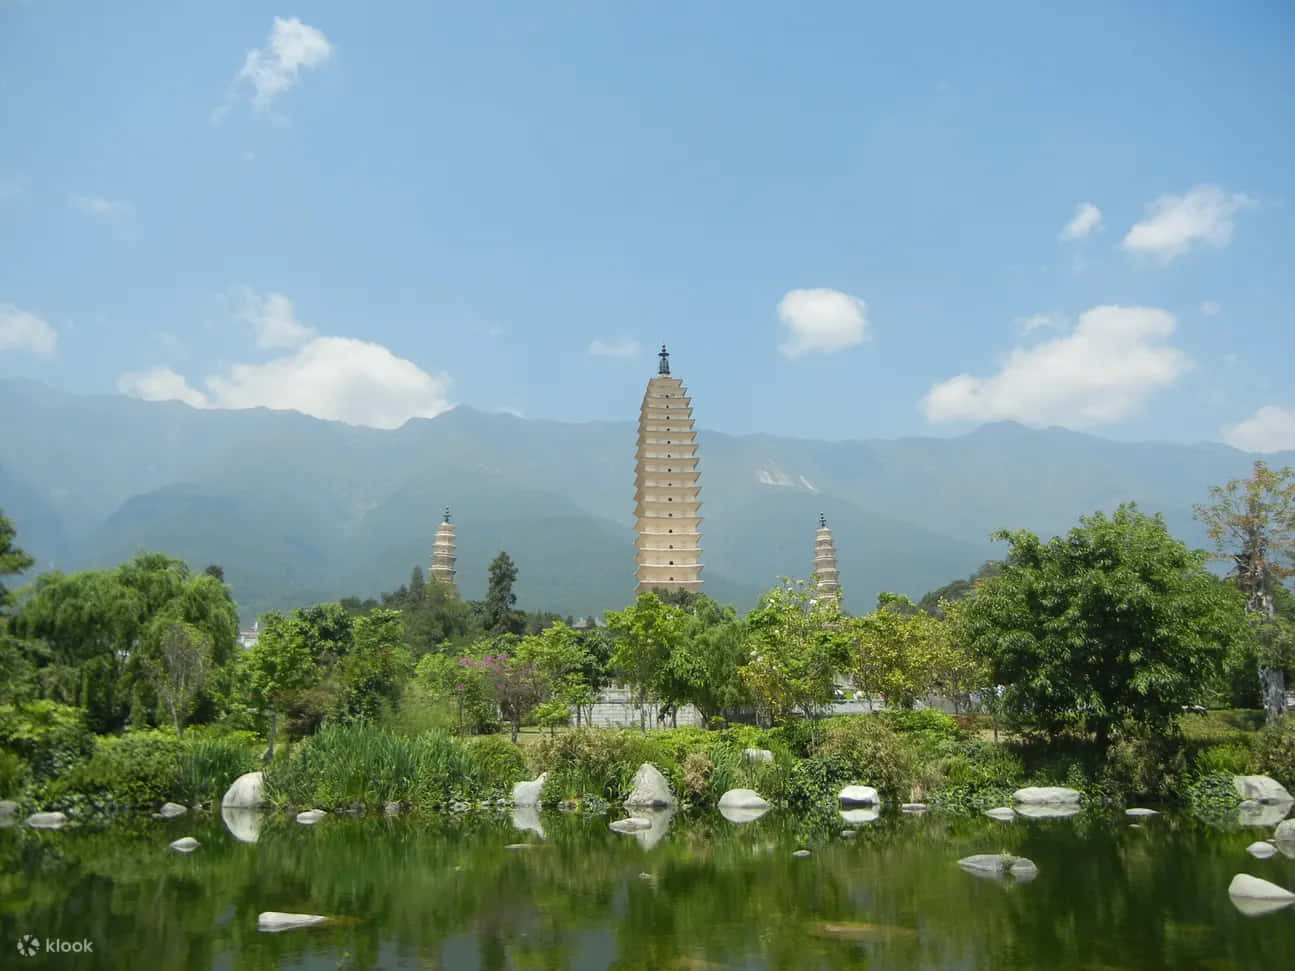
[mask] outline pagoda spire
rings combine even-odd
[[[690,398],[681,380],[670,375],[668,350],[662,344],[658,374],[649,380],[641,405],[636,456],[636,568],[638,594],[652,590],[701,590],[700,493],[697,444]]]
[[[812,576],[820,604],[829,601],[839,605],[839,575],[836,552],[831,531],[827,526],[825,516],[820,512],[819,523],[815,538],[814,563]]]
[[[451,522],[449,506],[445,506],[443,520],[438,527],[431,556],[432,561],[431,574],[433,580],[454,586],[456,555],[456,544],[455,529]]]

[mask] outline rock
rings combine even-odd
[[[1125,810],[1125,816],[1133,818],[1141,818],[1159,815],[1158,811],[1146,808],[1130,808]]]
[[[534,806],[517,806],[512,809],[512,823],[515,828],[522,831],[528,831],[536,833],[539,837],[543,838],[545,834],[540,818],[538,808]]]
[[[746,789],[732,789],[725,792],[721,797],[718,803],[719,808],[748,809],[770,809],[770,804],[754,790]]]
[[[296,822],[303,825],[313,825],[324,819],[328,814],[326,811],[315,809],[305,811],[301,812],[296,815]]]
[[[185,814],[188,810],[185,806],[172,802],[167,802],[160,808],[159,812],[162,818],[167,819],[174,818]]]
[[[386,816],[393,817],[401,815],[404,811],[404,807],[402,803],[398,801],[388,801],[384,807],[384,813]]]
[[[264,912],[258,916],[258,931],[270,933],[275,933],[293,929],[322,925],[329,921],[328,917],[316,915],[275,912]]]
[[[731,823],[742,824],[753,822],[761,818],[769,812],[769,808],[745,808],[729,806],[720,806],[719,811],[722,817]]]
[[[646,818],[636,816],[632,816],[627,818],[612,822],[609,827],[612,831],[620,833],[634,833],[642,830],[646,830],[650,829],[652,824],[650,820]]]
[[[1083,796],[1079,791],[1065,787],[1026,787],[1016,791],[1013,796],[1014,803],[1031,806],[1050,806],[1055,805],[1078,806]]]
[[[878,792],[874,787],[861,785],[849,785],[841,790],[838,797],[841,805],[846,806],[873,806],[880,805],[880,800]]]
[[[1042,805],[1025,804],[1015,807],[1015,811],[1018,816],[1031,819],[1060,819],[1072,817],[1080,813],[1082,809],[1076,805]]]
[[[664,839],[678,810],[674,806],[662,809],[637,809],[634,817],[648,821],[649,825],[646,829],[641,829],[632,833],[635,839],[646,849],[651,849]]]
[[[1289,906],[1295,902],[1295,893],[1268,881],[1246,874],[1236,874],[1228,888],[1229,897],[1238,910],[1250,916],[1257,916],[1273,912]]]
[[[743,755],[746,760],[752,762],[773,762],[773,753],[769,750],[764,749],[748,748],[743,750]]]
[[[536,806],[540,805],[541,792],[547,777],[547,771],[539,775],[535,780],[521,781],[515,784],[512,791],[512,802],[514,806]]]
[[[221,802],[222,808],[247,809],[253,809],[264,808],[267,804],[263,794],[263,774],[260,770],[243,774],[237,778],[225,793]]]
[[[264,812],[260,810],[221,807],[221,818],[228,831],[237,840],[244,843],[256,843],[259,838],[259,834],[264,821]]]
[[[1295,843],[1295,819],[1289,819],[1281,822],[1277,825],[1274,834],[1273,839],[1279,842],[1289,841]]]
[[[923,803],[918,802],[916,803],[904,803],[901,807],[901,812],[912,814],[920,814],[928,811],[929,807]]]
[[[1233,776],[1233,782],[1234,788],[1243,799],[1253,800],[1265,804],[1289,803],[1293,801],[1291,794],[1277,781],[1267,776],[1259,775]]]
[[[656,767],[649,763],[643,763],[634,775],[632,791],[623,804],[626,807],[668,807],[676,805],[676,800],[667,780]]]
[[[68,822],[67,816],[61,812],[40,812],[27,816],[26,825],[32,828],[51,829],[59,829]]]
[[[197,849],[200,845],[198,841],[191,837],[184,837],[174,841],[169,844],[168,848],[176,852],[185,853],[190,853]]]
[[[853,826],[861,825],[877,821],[880,817],[879,809],[871,807],[858,808],[839,810],[839,815],[846,824]]]
[[[1263,803],[1253,800],[1247,800],[1238,808],[1237,819],[1238,824],[1242,826],[1268,828],[1274,827],[1284,819],[1290,811],[1292,804],[1287,802],[1271,803]]]
[[[1246,852],[1258,859],[1267,859],[1273,856],[1278,852],[1277,847],[1270,843],[1262,841],[1256,841],[1246,847]]]
[[[1011,876],[1019,882],[1026,882],[1035,878],[1039,872],[1036,865],[1029,859],[1008,854],[978,854],[957,861],[957,865],[963,869],[974,874],[995,877]]]
[[[807,849],[798,849],[791,854],[795,858],[806,858],[811,856],[811,851]]]
[[[1009,822],[1014,820],[1016,816],[1016,812],[1010,807],[996,807],[985,811],[983,815],[1000,822]]]

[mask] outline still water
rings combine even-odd
[[[244,842],[218,816],[193,814],[167,822],[138,818],[102,831],[0,829],[0,968],[259,969],[445,968],[466,971],[514,969],[891,969],[1254,969],[1291,967],[1295,956],[1295,907],[1262,917],[1245,917],[1230,903],[1226,886],[1237,871],[1295,888],[1295,859],[1253,860],[1243,848],[1272,829],[1219,832],[1184,817],[1160,816],[1135,829],[1121,814],[1000,823],[981,818],[883,816],[847,839],[833,832],[814,840],[779,812],[739,826],[714,813],[661,819],[647,834],[609,832],[607,818],[546,814],[529,818],[504,811],[454,819],[328,818],[312,828],[274,817],[234,820]],[[1040,874],[1027,884],[971,876],[954,865],[961,856],[1005,851],[1034,860]],[[256,930],[261,911],[313,913],[340,918],[330,926],[271,934]],[[90,952],[22,956],[15,945],[25,936],[90,944]],[[167,851],[169,841],[193,835],[202,846],[189,856]]]

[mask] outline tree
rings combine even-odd
[[[345,719],[372,719],[378,716],[384,707],[395,702],[413,667],[412,661],[403,644],[404,634],[400,612],[388,609],[377,609],[354,622],[352,648],[340,664],[340,690],[335,713]]]
[[[543,700],[543,685],[538,671],[533,663],[501,653],[487,655],[481,658],[466,657],[460,660],[460,664],[469,669],[483,674],[491,686],[502,717],[510,725],[512,742],[516,743],[522,721]]]
[[[210,564],[203,569],[203,574],[215,578],[223,583],[225,579],[223,567],[217,564]]]
[[[177,736],[182,736],[184,722],[194,701],[205,682],[212,663],[212,646],[210,637],[194,625],[180,620],[159,618],[151,633],[157,642],[156,660],[151,666],[158,695],[169,711]]]
[[[523,620],[515,610],[516,596],[512,589],[518,575],[517,567],[506,552],[500,552],[490,564],[487,591],[484,606],[484,627],[488,634],[512,633],[519,634],[523,628]]]
[[[944,613],[943,604],[947,602],[958,602],[970,597],[980,582],[1001,572],[1002,564],[998,561],[987,561],[966,579],[959,579],[927,593],[917,603],[918,608],[933,616],[942,617]]]
[[[256,643],[241,656],[241,683],[252,705],[259,710],[268,710],[270,715],[269,746],[266,756],[267,760],[273,757],[279,713],[291,693],[301,690],[310,684],[316,672],[316,664],[312,644],[312,633],[308,624],[299,614],[286,616],[273,611],[263,617],[262,629]]]
[[[1258,668],[1261,698],[1270,723],[1285,712],[1284,669],[1292,663],[1292,646],[1295,636],[1289,626],[1276,616],[1274,589],[1295,572],[1295,473],[1288,466],[1273,472],[1262,460],[1256,460],[1250,478],[1231,480],[1225,486],[1211,488],[1212,505],[1196,505],[1195,513],[1216,545],[1215,558],[1231,558],[1234,564],[1231,575],[1246,598],[1246,607],[1258,646]]]
[[[662,696],[695,706],[708,725],[713,720],[748,704],[749,697],[738,671],[745,661],[745,628],[733,606],[722,606],[704,594],[697,594],[688,600],[683,630],[665,663]]]
[[[22,549],[13,544],[17,534],[13,523],[0,512],[0,612],[11,605],[13,598],[4,581],[5,577],[20,574],[34,565],[34,559]]]
[[[948,632],[940,621],[921,611],[906,597],[883,592],[878,597],[877,609],[863,617],[855,618],[850,625],[854,647],[851,672],[856,686],[869,696],[880,694],[889,706],[909,708],[920,698],[933,692],[938,664],[942,655],[947,653],[944,644],[948,639]]]
[[[30,568],[35,562],[33,558],[14,544],[16,529],[0,509],[0,703],[29,696],[35,685],[35,667],[32,656],[35,652],[32,645],[27,644],[9,631],[9,610],[16,599],[5,583],[5,577],[15,576]]]
[[[738,672],[757,703],[772,721],[784,721],[798,708],[811,720],[811,737],[815,736],[814,719],[825,712],[835,698],[837,674],[847,666],[849,659],[850,633],[843,626],[843,619],[835,599],[823,604],[817,603],[805,581],[784,579],[781,585],[763,595],[756,609],[747,616],[747,662]]]
[[[634,604],[620,612],[608,611],[606,615],[609,631],[615,636],[614,649],[610,664],[620,678],[630,687],[640,709],[641,730],[646,731],[645,707],[649,700],[663,701],[668,704],[678,701],[673,697],[662,697],[662,692],[670,687],[663,677],[669,660],[684,633],[685,615],[681,608],[663,603],[654,592],[641,593]]]
[[[1159,731],[1168,727],[1184,705],[1196,703],[1221,666],[1228,640],[1245,634],[1239,606],[1204,568],[1204,554],[1191,552],[1168,533],[1162,517],[1146,517],[1133,504],[1120,506],[1109,520],[1100,512],[1085,518],[1065,537],[1056,537],[1046,544],[1027,531],[998,531],[992,538],[1011,544],[1002,573],[985,581],[956,617],[959,641],[989,663],[995,683],[1007,685],[1002,704],[1054,732],[1082,718],[1095,733],[1099,749],[1108,747],[1112,730],[1128,720]]]

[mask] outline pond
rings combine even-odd
[[[610,832],[609,817],[518,813],[485,811],[456,818],[329,817],[311,828],[276,816],[265,817],[256,843],[236,840],[219,815],[193,813],[169,822],[138,817],[99,831],[0,829],[0,966],[147,969],[371,968],[522,969],[785,969],[848,968],[1248,969],[1289,967],[1295,951],[1295,908],[1251,918],[1234,908],[1226,889],[1238,871],[1295,887],[1295,859],[1252,860],[1244,848],[1272,830],[1215,831],[1187,817],[1165,814],[1134,826],[1121,815],[1084,813],[1069,819],[998,822],[983,818],[884,815],[846,839],[834,832],[813,840],[782,812],[739,826],[713,812],[664,820],[644,834]],[[977,878],[954,864],[960,857],[1005,851],[1034,860],[1039,875],[1028,883]],[[271,934],[256,929],[262,911],[312,913],[340,918],[330,925]],[[21,957],[15,945],[27,933],[81,951]],[[202,846],[189,856],[170,851],[167,844],[192,835]],[[255,835],[245,819],[234,822],[244,837]]]

